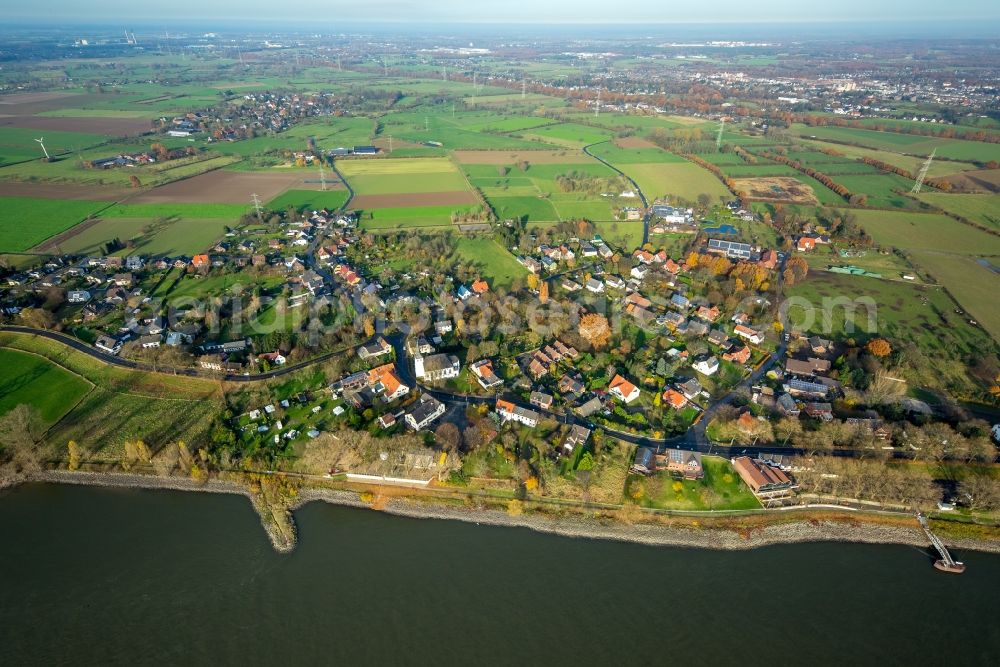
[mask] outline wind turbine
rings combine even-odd
[[[44,142],[44,137],[36,139],[34,140],[39,143],[42,149],[45,156],[46,160],[50,160],[51,158],[46,149],[43,142]]]

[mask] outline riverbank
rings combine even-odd
[[[856,512],[829,510],[811,510],[751,515],[752,521],[736,526],[731,518],[705,517],[669,517],[654,521],[592,513],[573,515],[566,512],[554,515],[530,506],[520,514],[478,504],[467,505],[447,504],[439,500],[393,497],[379,502],[375,508],[356,491],[306,487],[285,507],[266,503],[245,484],[236,480],[212,479],[204,482],[183,478],[124,473],[41,471],[24,478],[21,482],[36,482],[242,495],[252,503],[274,548],[283,554],[292,551],[297,543],[293,512],[312,501],[384,512],[402,517],[459,521],[500,527],[521,528],[568,537],[622,541],[657,546],[668,546],[722,550],[747,550],[771,545],[810,542],[846,542],[876,544],[901,544],[924,548],[929,546],[915,519],[902,516],[887,521],[885,517]],[[1000,553],[1000,541],[944,538],[947,544],[959,550]]]

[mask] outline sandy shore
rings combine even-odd
[[[569,537],[623,541],[651,545],[727,550],[746,550],[770,545],[809,542],[842,542],[909,545],[924,548],[930,546],[914,520],[912,527],[865,523],[864,513],[852,513],[849,521],[788,520],[787,514],[782,516],[782,522],[745,531],[716,527],[685,527],[643,523],[629,524],[609,519],[590,519],[582,517],[550,516],[533,511],[515,517],[502,510],[455,507],[394,497],[377,510],[402,517],[460,521],[493,526],[523,528]],[[184,478],[164,478],[137,474],[47,471],[34,474],[24,481],[105,486],[124,488],[159,489],[243,495],[252,501],[259,514],[261,509],[248,489],[243,484],[222,480],[199,482]],[[313,501],[366,509],[371,509],[355,492],[329,489],[302,489],[291,512]],[[1000,543],[975,540],[945,540],[956,549],[1000,553]],[[277,551],[288,552],[294,549],[294,541],[289,543],[276,527],[262,516],[262,524]]]

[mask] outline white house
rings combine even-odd
[[[719,369],[719,362],[716,356],[711,356],[706,358],[700,359],[693,363],[692,366],[695,370],[704,375],[709,376],[714,375]]]
[[[515,421],[531,428],[536,427],[539,419],[539,414],[532,410],[521,407],[507,401],[497,399],[496,411],[501,420],[506,421]]]
[[[443,380],[458,377],[460,370],[460,362],[456,356],[442,353],[425,357],[419,353],[414,357],[415,373],[418,379],[429,381]]]
[[[415,430],[421,430],[429,425],[446,411],[443,403],[426,394],[421,396],[414,409],[405,414],[404,419],[409,427]]]
[[[609,392],[627,404],[637,399],[640,394],[640,390],[632,383],[620,375],[616,374],[609,385]]]

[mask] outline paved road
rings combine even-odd
[[[644,209],[648,208],[648,201],[636,181],[612,164],[589,151],[591,147],[608,142],[606,140],[585,146],[583,150],[586,154],[604,164],[620,175],[625,178],[632,184],[642,203]],[[649,243],[649,228],[650,214],[644,210],[643,225],[643,234],[642,245]]]

